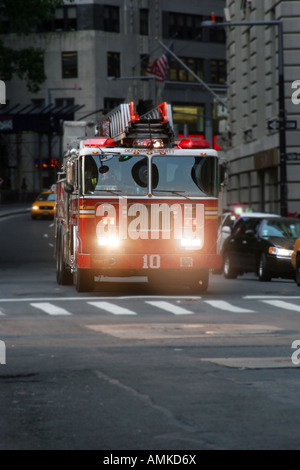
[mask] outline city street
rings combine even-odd
[[[1,407],[0,449],[69,449],[119,450],[300,449],[299,379],[300,367],[292,363],[292,342],[299,340],[300,290],[293,281],[274,280],[269,283],[260,283],[253,274],[231,281],[213,274],[208,292],[201,296],[190,295],[187,289],[171,286],[162,287],[161,292],[152,291],[143,277],[124,282],[106,282],[104,286],[97,284],[94,293],[78,294],[73,286],[60,286],[56,284],[53,254],[53,220],[32,221],[28,213],[0,219],[0,339],[6,344],[6,364],[0,365]]]
[[[298,69],[300,1],[278,0],[147,1],[119,0],[29,0],[25,2],[1,1],[0,161],[0,450],[89,450],[97,465],[194,465],[202,463],[201,450],[300,450],[300,143],[300,78]]]

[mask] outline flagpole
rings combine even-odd
[[[163,41],[158,40],[158,41],[162,47],[168,51],[187,71],[211,94],[212,94],[217,101],[221,103],[224,107],[228,107],[226,102],[220,97],[204,82],[182,61],[181,61],[173,51],[162,42]]]

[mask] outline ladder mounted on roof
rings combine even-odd
[[[147,139],[151,138],[158,139],[163,139],[171,144],[174,137],[172,113],[171,106],[165,102],[140,117],[139,115],[134,113],[134,102],[122,104],[107,114],[101,121],[99,125],[99,136],[104,137],[111,138],[121,145],[129,146],[136,139]]]

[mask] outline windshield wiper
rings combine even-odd
[[[162,192],[167,192],[180,196],[182,196],[188,200],[192,200],[189,197],[184,194],[180,194],[186,192],[183,190],[171,190],[173,189],[165,190],[156,189],[153,191]]]

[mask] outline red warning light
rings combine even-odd
[[[212,147],[211,146],[210,144],[207,140],[201,139],[197,139],[183,138],[178,145],[179,148],[207,149]]]
[[[117,147],[117,144],[115,140],[110,138],[94,138],[96,139],[90,138],[92,139],[88,139],[84,142],[84,146],[87,147]]]

